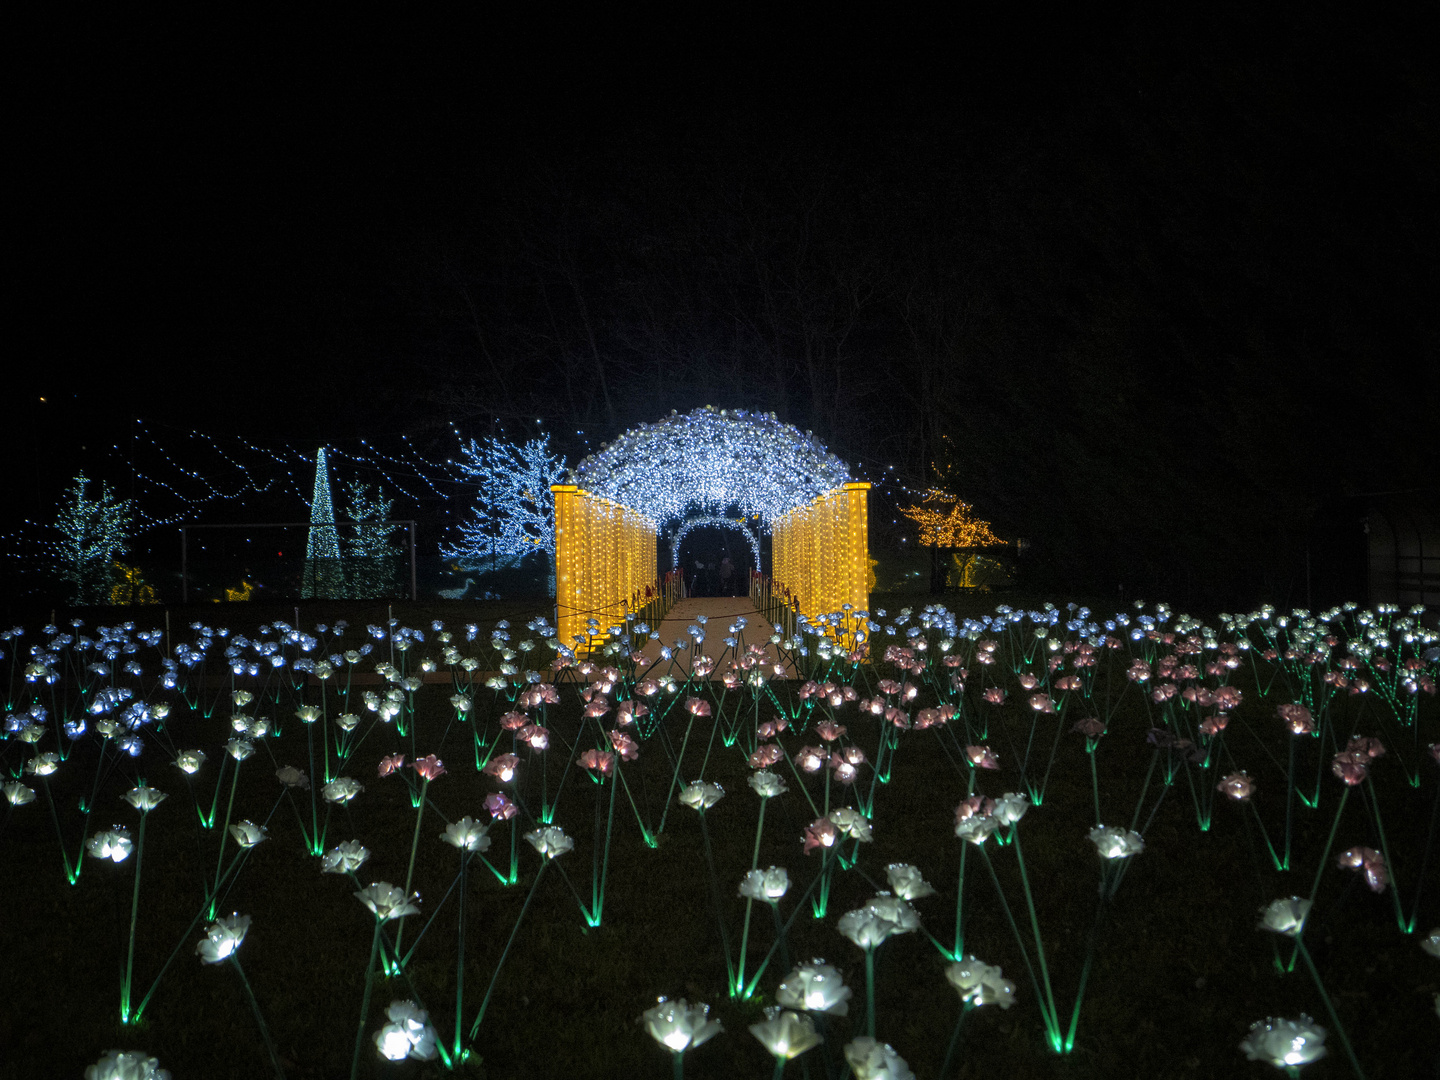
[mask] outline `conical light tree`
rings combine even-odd
[[[326,450],[322,447],[318,450],[311,504],[311,523],[309,528],[302,586],[302,598],[338,598],[344,596],[344,587],[340,546],[331,493]]]

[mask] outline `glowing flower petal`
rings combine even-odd
[[[702,1044],[724,1029],[719,1022],[708,1019],[709,1006],[705,1004],[692,1005],[684,998],[672,1002],[661,998],[657,1004],[644,1012],[640,1018],[646,1029],[657,1041],[673,1052],[680,1053]]]
[[[251,923],[251,916],[232,915],[215,921],[206,930],[206,938],[198,943],[196,953],[200,956],[202,963],[217,964],[228,958],[239,948],[247,933]]]
[[[997,1004],[1006,1010],[1015,1003],[1013,982],[1003,978],[1001,968],[986,964],[971,956],[967,956],[964,960],[950,964],[946,969],[946,978],[960,995],[962,1001],[979,1006]]]
[[[789,1061],[822,1042],[812,1020],[803,1014],[788,1010],[777,1010],[769,1009],[766,1020],[749,1026],[750,1031],[772,1056],[779,1061]]]
[[[1263,1060],[1280,1069],[1290,1069],[1314,1062],[1326,1056],[1325,1040],[1327,1032],[1307,1015],[1302,1013],[1298,1019],[1267,1018],[1252,1025],[1249,1033],[1239,1046],[1249,1060]]]
[[[780,984],[776,992],[776,1002],[787,1008],[821,1012],[837,1016],[847,1016],[849,1009],[848,1002],[852,995],[851,990],[845,986],[838,970],[819,961],[798,965]]]

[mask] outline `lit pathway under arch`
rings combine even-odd
[[[813,437],[767,414],[705,408],[633,429],[576,465],[567,484],[552,486],[555,503],[557,618],[560,640],[581,647],[659,594],[658,536],[667,523],[696,515],[752,517],[771,537],[773,591],[809,617],[868,605],[868,483],[853,481],[846,466]]]
[[[698,597],[681,600],[671,607],[659,629],[660,641],[646,645],[644,652],[650,660],[657,661],[660,644],[671,648],[675,677],[690,673],[694,656],[708,656],[714,663],[711,679],[721,679],[731,660],[738,660],[750,645],[760,645],[771,665],[783,661],[780,652],[770,640],[776,629],[756,608],[748,596],[734,597]],[[689,644],[693,641],[689,633],[690,626],[701,626],[705,633],[704,641],[695,649],[678,650],[673,647],[677,641]],[[650,670],[655,676],[672,670],[670,661],[661,660]],[[796,677],[793,663],[783,660],[786,678]],[[732,636],[730,629],[743,617],[746,625]],[[728,646],[725,639],[734,636],[736,646]],[[702,615],[706,620],[702,625],[697,621]]]

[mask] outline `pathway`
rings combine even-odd
[[[724,638],[734,636],[745,647],[761,644],[772,664],[779,660],[778,648],[769,641],[776,628],[760,614],[748,596],[735,597],[698,597],[681,600],[671,607],[659,629],[660,643],[673,648],[676,641],[689,642],[688,626],[698,625],[697,616],[706,616],[706,638],[699,652],[717,661],[711,679],[718,679],[730,660],[736,658],[737,652],[724,643]],[[677,665],[688,673],[692,654],[676,652]],[[732,635],[729,628],[741,617],[745,617],[746,624],[738,634]],[[654,659],[659,647],[652,642],[644,651]],[[787,678],[795,678],[794,665],[787,664]],[[665,671],[667,665],[660,663],[653,669],[656,673]]]

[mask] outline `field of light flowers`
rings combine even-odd
[[[1434,853],[1440,800],[1440,638],[1398,609],[1223,615],[1204,623],[1160,606],[1102,615],[1070,606],[960,614],[920,607],[843,613],[777,643],[788,668],[764,661],[743,624],[695,626],[684,642],[659,642],[637,621],[595,627],[597,650],[577,660],[543,619],[469,608],[313,625],[91,625],[77,620],[5,633],[4,804],[0,851],[6,918],[0,1076],[147,1076],[148,1061],[178,1077],[490,1076],[1262,1076],[1287,1067],[1309,1076],[1428,1076],[1440,1063],[1440,898]]]

